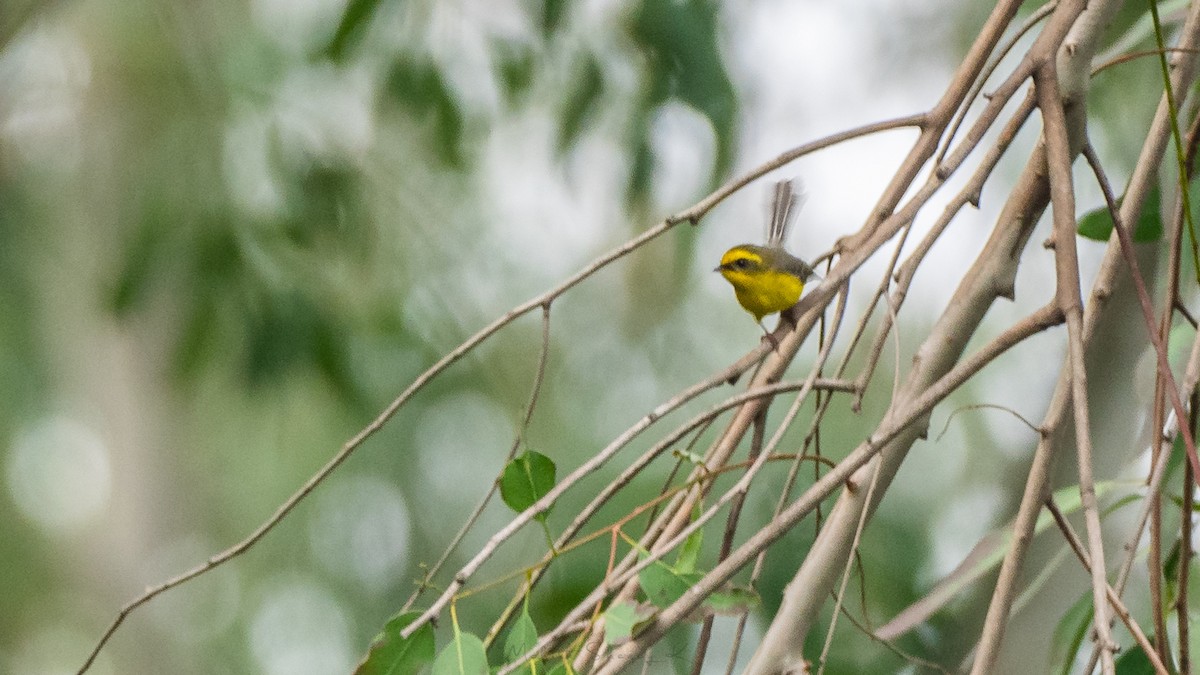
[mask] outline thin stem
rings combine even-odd
[[[1174,412],[1178,419],[1186,418],[1185,410],[1169,362],[1166,346],[1155,326],[1153,306],[1148,291],[1142,279],[1133,246],[1132,237],[1122,218],[1110,185],[1107,180],[1098,157],[1089,145],[1084,145],[1084,153],[1093,169],[1103,191],[1114,221],[1114,232],[1117,234],[1123,256],[1132,276],[1149,337],[1154,347],[1157,360],[1158,374],[1166,380],[1166,390]],[[1200,458],[1198,458],[1192,430],[1182,425],[1180,429],[1186,446],[1188,460],[1192,465],[1194,473],[1200,474]]]
[[[1068,331],[1068,352],[1079,478],[1079,487],[1091,561],[1094,609],[1094,629],[1101,652],[1101,668],[1104,675],[1115,675],[1114,653],[1117,646],[1111,635],[1110,617],[1105,599],[1106,578],[1103,542],[1093,474],[1094,463],[1091,433],[1090,408],[1087,387],[1088,376],[1084,360],[1083,305],[1079,281],[1080,275],[1076,248],[1074,191],[1066,116],[1060,96],[1055,61],[1047,59],[1035,74],[1035,82],[1045,127],[1044,138],[1046,142],[1051,194],[1058,303],[1066,316]]]
[[[402,607],[401,612],[407,611],[426,589],[483,513],[498,489],[499,477],[492,482],[487,491],[447,546],[438,560],[426,572],[424,577]],[[550,302],[543,305],[542,336],[535,376],[521,426],[512,443],[503,463],[504,467],[515,457],[530,423],[539,397],[544,377],[550,342]]]
[[[1179,642],[1178,659],[1179,671],[1181,675],[1187,675],[1191,672],[1190,649],[1190,625],[1189,596],[1190,568],[1193,556],[1192,540],[1194,525],[1195,485],[1190,464],[1185,464],[1184,471],[1182,503],[1180,507],[1181,518],[1179,542],[1179,559],[1177,584],[1178,596],[1175,601]],[[1191,405],[1189,411],[1188,425],[1195,430],[1197,418],[1197,409],[1200,405],[1200,396],[1194,390],[1191,394]]]
[[[1140,626],[1134,619],[1113,588],[1105,583],[1105,595],[1107,602],[1133,635],[1136,642],[1142,649],[1158,675],[1171,675],[1169,671]],[[1090,572],[1092,568],[1091,560],[1078,536],[1052,498],[1047,500],[1046,507],[1072,550],[1085,568]]]
[[[889,417],[872,436],[861,444],[769,524],[754,534],[723,562],[718,564],[681,598],[658,614],[634,639],[622,646],[606,666],[598,671],[596,675],[615,675],[621,667],[660,639],[665,632],[697,608],[700,602],[768,546],[780,538],[811,511],[817,503],[842,486],[847,479],[917,420],[925,417],[933,407],[986,365],[1016,344],[1061,322],[1062,316],[1057,307],[1047,306],[1018,322],[948,372],[901,411]]]
[[[1175,99],[1170,67],[1167,60],[1167,52],[1156,0],[1147,0],[1151,14],[1166,102],[1177,167],[1177,177],[1180,184],[1180,197],[1187,226],[1197,283],[1200,283],[1200,248],[1191,214],[1189,190],[1185,178],[1188,174],[1186,154],[1179,125],[1177,112],[1179,108]]]

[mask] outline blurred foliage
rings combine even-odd
[[[729,66],[730,25],[744,9],[707,0],[641,0],[615,7],[531,0],[502,8],[357,0],[340,3],[177,3],[133,2],[0,3],[0,357],[0,428],[8,445],[55,414],[77,418],[108,442],[111,506],[76,530],[46,531],[9,499],[0,502],[0,564],[13,571],[0,585],[13,610],[0,619],[0,668],[29,663],[72,669],[114,611],[143,587],[182,570],[174,559],[160,568],[148,563],[186,535],[211,552],[243,537],[428,366],[479,327],[665,211],[655,202],[664,157],[654,126],[664,111],[682,107],[706,123],[715,149],[697,184],[710,187],[727,178],[738,161],[745,90]],[[393,617],[475,501],[494,483],[521,422],[538,358],[541,326],[532,318],[515,325],[444,373],[259,545],[228,568],[237,590],[229,624],[197,637],[171,608],[130,621],[102,657],[114,672],[293,672],[270,651],[276,618],[299,645],[349,655],[326,671],[346,672],[369,648],[385,654],[405,616]],[[567,471],[630,422],[758,333],[708,330],[727,316],[693,305],[697,232],[684,227],[556,304],[543,396],[523,440]],[[920,515],[876,523],[861,556],[869,613],[889,614],[919,595],[930,546]],[[609,542],[597,540],[557,560],[523,616],[542,628],[555,625],[604,575]],[[796,558],[813,542],[809,522],[769,552],[761,581],[762,617],[773,613]],[[612,192],[597,235],[554,200],[583,171]],[[857,441],[863,419],[845,409],[829,420],[826,437],[833,458]],[[829,672],[861,672],[864,637],[842,626],[851,641],[835,647]],[[464,630],[479,630],[510,597],[508,588],[476,597]],[[941,642],[906,641],[905,647],[930,656],[955,650],[956,617],[938,616]],[[545,544],[536,531],[514,555],[504,551],[487,571],[494,579],[529,563],[522,555]],[[510,191],[538,204],[536,228],[496,206]],[[1111,95],[1097,104],[1105,115],[1127,119],[1152,104]],[[402,571],[354,568],[358,548],[403,562]],[[568,494],[546,518],[553,533],[578,509],[581,497]],[[554,186],[523,164],[548,147]],[[667,468],[636,480],[630,494],[652,494],[666,477]],[[662,659],[686,660],[687,633],[672,634]],[[445,652],[449,631],[438,629],[438,650],[422,641],[418,661]],[[870,664],[876,672],[903,668],[903,661],[886,653]],[[866,409],[880,409],[890,382],[879,380]],[[707,538],[698,569],[708,569],[720,538]],[[618,159],[610,166],[583,152],[599,144]],[[601,518],[629,512],[638,496],[605,508]],[[1099,80],[1099,88],[1130,85],[1120,70]],[[550,250],[542,241],[560,235],[579,250]],[[510,516],[494,503],[479,531]],[[666,583],[693,575],[694,561],[665,575]],[[517,136],[516,152],[492,147],[508,134]],[[962,18],[983,7],[965,3]]]
[[[340,61],[344,59],[349,48],[359,42],[380,4],[380,0],[349,0],[343,13],[334,35],[325,51],[326,57],[334,61]]]
[[[490,22],[445,24],[444,7],[353,0],[336,9],[255,2],[221,6],[123,3],[115,13],[82,5],[0,7],[0,73],[9,74],[0,118],[38,122],[9,127],[0,149],[0,382],[12,402],[0,415],[6,439],[58,410],[106,430],[116,409],[136,409],[133,435],[108,437],[118,508],[103,518],[91,555],[114,559],[115,578],[88,588],[39,530],[4,502],[5,566],[47,571],[35,586],[7,583],[1,589],[22,608],[6,616],[0,651],[19,654],[0,668],[41,659],[33,647],[48,624],[28,588],[71,590],[89,605],[69,627],[81,642],[55,646],[59,666],[72,667],[107,615],[139,588],[179,569],[148,570],[142,560],[173,541],[175,527],[203,533],[204,546],[239,539],[430,362],[513,300],[470,293],[501,277],[515,288],[535,288],[546,281],[542,271],[496,245],[507,233],[491,228],[483,199],[461,197],[487,178],[486,145],[498,124],[541,110],[552,113],[550,146],[562,161],[587,137],[603,139],[628,154],[625,212],[645,210],[657,160],[650,123],[662,106],[680,101],[708,118],[718,151],[707,182],[723,180],[733,163],[737,125],[735,93],[718,49],[721,16],[715,3],[653,1],[610,15],[604,28],[581,24],[578,7],[554,0],[528,4],[522,30],[503,32]],[[256,633],[293,591],[325,599],[343,613],[354,659],[412,589],[419,565],[434,559],[461,514],[430,520],[431,465],[416,449],[439,438],[422,420],[472,390],[481,418],[455,418],[506,447],[512,430],[485,426],[515,414],[510,403],[527,395],[538,331],[519,325],[437,381],[324,490],[340,495],[367,476],[383,477],[413,501],[405,572],[380,589],[331,564],[314,534],[335,507],[317,495],[237,566],[244,583],[235,629],[188,644],[170,629],[180,621],[131,622],[103,657],[123,671],[195,662],[200,653],[225,653],[220,666],[245,673],[277,669]],[[574,555],[557,567],[529,608],[531,618],[547,626],[587,592],[605,556]],[[480,472],[475,455],[461,459],[463,499],[476,499],[499,471],[503,449],[480,447],[490,465]],[[557,450],[595,445],[594,429],[546,430],[536,425],[529,432]],[[577,405],[547,398],[539,413],[548,420],[579,415]],[[469,71],[463,45],[488,55],[488,68]],[[561,368],[550,376],[562,392],[573,388],[574,372]],[[149,379],[131,389],[110,381],[114,372]],[[478,93],[493,88],[501,94],[498,108]],[[335,644],[341,632],[332,624],[319,632]],[[170,638],[148,641],[147,630]]]
[[[646,59],[647,84],[632,121],[633,135],[631,146],[634,162],[629,183],[629,197],[636,200],[644,198],[649,188],[654,166],[654,157],[649,140],[649,121],[653,111],[674,98],[694,108],[708,119],[715,134],[717,151],[710,181],[715,183],[731,168],[734,154],[736,99],[732,84],[721,61],[717,40],[719,36],[717,20],[719,5],[711,0],[690,0],[683,2],[668,0],[646,0],[634,11],[628,35]]]
[[[1131,239],[1138,243],[1146,243],[1158,241],[1162,237],[1164,229],[1161,212],[1161,194],[1159,189],[1153,188],[1146,196],[1140,216],[1134,226]],[[1088,212],[1079,218],[1077,230],[1079,235],[1092,240],[1106,242],[1114,231],[1114,221],[1108,207],[1104,206]]]
[[[20,396],[9,397],[4,413],[0,415],[0,431],[10,432],[15,421],[37,412],[48,401],[49,373],[42,360],[42,353],[33,319],[36,314],[36,295],[27,252],[37,247],[37,236],[29,225],[37,220],[26,192],[15,183],[0,182],[0,235],[0,271],[0,314],[8,319],[0,322],[0,391],[21,392]]]
[[[391,97],[418,120],[426,120],[433,128],[431,149],[438,159],[453,169],[462,170],[466,161],[462,150],[463,118],[456,99],[442,78],[439,70],[431,63],[417,64],[402,60],[394,65],[387,82],[387,90]]]
[[[283,209],[264,219],[245,212],[204,167],[204,161],[229,161],[183,148],[167,157],[156,151],[136,160],[130,170],[144,172],[122,218],[131,225],[112,287],[110,305],[121,318],[147,306],[169,278],[181,312],[174,366],[182,384],[211,359],[240,353],[241,371],[252,385],[274,382],[291,368],[314,368],[351,400],[360,398],[361,388],[344,366],[348,358],[339,331],[354,321],[337,302],[317,296],[305,269],[340,254],[359,261],[383,224],[363,193],[372,187],[367,164],[320,149],[318,138],[303,149],[277,116],[269,130],[269,175],[282,195]],[[714,184],[728,172],[734,156],[736,99],[718,50],[718,6],[713,3],[652,0],[630,12],[626,30],[642,73],[642,90],[629,114],[625,143],[632,162],[627,195],[631,208],[646,199],[656,163],[649,124],[658,108],[675,99],[698,110],[710,121],[718,148],[709,183]],[[435,58],[408,47],[391,58],[380,84],[379,111],[401,115],[424,132],[407,166],[431,171],[472,172],[478,159],[465,150],[479,142],[481,110],[469,110]],[[519,104],[536,76],[563,58],[574,64],[559,106],[559,153],[574,146],[611,94],[602,55],[561,39],[559,32],[571,18],[563,3],[547,2],[542,7],[542,31],[529,37],[542,43],[494,42],[501,64],[496,74],[511,100]],[[370,25],[390,4],[357,0],[348,4],[320,57],[344,64],[379,56],[382,47],[369,41]],[[229,96],[209,109],[184,109],[153,120],[164,136],[186,144],[196,139],[187,126],[206,136],[218,135],[221,111],[246,105],[240,90],[206,91],[204,97]],[[288,72],[274,67],[256,74],[261,80],[228,83],[267,91]],[[156,66],[162,72],[178,69],[184,83],[198,82],[182,52],[178,62]],[[201,162],[177,176],[178,157],[190,155]]]

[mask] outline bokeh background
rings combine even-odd
[[[542,1],[235,0],[190,2],[9,0],[0,5],[0,545],[0,672],[72,673],[123,602],[244,537],[422,371],[480,327],[733,176],[805,141],[932,106],[987,9],[979,3],[785,0],[580,2]],[[94,673],[347,673],[491,483],[518,431],[538,356],[541,325],[532,315],[498,335],[431,384],[250,553],[135,612],[98,659]],[[602,272],[555,304],[546,384],[524,444],[572,468],[655,405],[754,347],[761,334],[711,269],[725,247],[761,237],[768,181],[734,195],[696,228],[682,227]],[[1035,439],[1011,415],[974,413],[916,452],[863,546],[871,606],[881,620],[921,595],[1003,517]],[[893,131],[804,158],[771,178],[801,176],[808,196],[790,247],[810,258],[859,227],[914,135]],[[857,444],[887,399],[893,360],[905,362],[983,239],[1019,161],[1001,166],[996,188],[940,242],[906,304],[899,355],[889,352],[862,417],[841,409],[827,443],[833,455]],[[1093,131],[1119,171],[1133,159],[1141,123],[1152,110],[1155,63],[1130,64],[1098,81]],[[1060,335],[1034,339],[956,401],[1006,404],[1036,421],[1048,397],[1063,344]],[[906,647],[954,663],[983,598],[968,596]],[[535,608],[544,625],[587,590],[603,554],[556,570]],[[829,672],[894,671],[905,664],[845,627]],[[1022,270],[1017,303],[995,310],[1001,323],[1041,303],[1054,272],[1047,255]],[[462,620],[482,631],[507,592],[481,596]],[[467,555],[509,517],[497,504],[463,542]],[[764,577],[761,629],[789,572]],[[497,575],[520,568],[521,551],[506,551],[490,569]],[[653,496],[659,485],[646,479],[624,508]],[[801,547],[813,536],[809,525],[780,548]],[[1084,263],[1093,267],[1101,247],[1084,247]],[[859,307],[875,282],[854,288]]]

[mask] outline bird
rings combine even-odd
[[[722,275],[733,287],[739,304],[753,316],[769,339],[770,335],[763,323],[765,317],[788,309],[797,303],[807,282],[815,276],[813,268],[802,259],[789,253],[784,246],[793,215],[800,200],[794,189],[792,180],[784,180],[776,183],[765,245],[741,244],[727,250],[714,270]]]

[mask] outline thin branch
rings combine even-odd
[[[1176,160],[1177,178],[1181,183],[1179,197],[1182,203],[1185,221],[1187,228],[1197,283],[1200,283],[1200,243],[1191,216],[1190,197],[1185,178],[1188,174],[1186,154],[1180,131],[1177,112],[1180,108],[1176,101],[1170,66],[1168,62],[1161,21],[1159,16],[1157,2],[1152,1],[1148,3],[1152,19],[1165,98]],[[1194,472],[1197,467],[1193,466]]]
[[[1034,107],[1034,97],[1027,96],[1012,117],[1003,127],[995,143],[990,147],[964,188],[958,192],[932,225],[930,230],[901,266],[896,276],[896,285],[892,295],[892,303],[898,308],[903,304],[918,268],[936,242],[944,233],[955,216],[968,204],[978,205],[983,186],[1031,114]],[[861,405],[862,397],[873,374],[883,350],[887,335],[892,326],[892,315],[885,316],[870,350],[867,361],[856,380],[859,390],[853,405],[856,411]],[[1013,294],[1011,289],[1006,289],[1002,296],[1011,298]],[[877,297],[871,304],[872,310]],[[886,290],[881,286],[880,293]]]
[[[865,136],[886,131],[912,127],[922,128],[927,122],[925,114],[914,114],[889,120],[864,125],[842,132],[835,133],[789,150],[726,183],[692,207],[676,215],[676,219],[690,221],[695,224],[713,208],[729,196],[770,172],[816,151]]]
[[[827,630],[825,640],[818,662],[818,675],[823,675],[829,652],[831,648],[837,623],[837,618],[843,611],[843,600],[853,565],[849,559],[844,568],[839,588],[836,591],[833,611],[829,626]],[[862,509],[855,530],[851,548],[853,559],[857,559],[862,533],[865,530],[869,509]],[[882,465],[877,462],[872,472],[865,499],[867,503],[873,502],[874,494],[879,484]]]
[[[1179,556],[1177,586],[1178,597],[1174,600],[1177,619],[1179,650],[1178,662],[1180,675],[1188,675],[1191,671],[1190,651],[1191,647],[1190,637],[1189,580],[1193,555],[1192,540],[1194,525],[1195,485],[1190,464],[1185,464],[1184,471],[1182,503],[1180,507],[1181,519],[1179,542]],[[1197,418],[1197,409],[1200,405],[1200,397],[1196,392],[1192,392],[1188,421],[1188,426],[1195,430]]]
[[[746,419],[752,424],[770,403],[770,398],[750,402],[739,411],[725,432],[706,454],[704,465],[695,469],[689,480],[695,487],[678,495],[667,508],[662,517],[651,526],[639,542],[639,547],[661,555],[682,543],[679,532],[692,531],[715,514],[717,508],[729,499],[730,493],[748,490],[750,482],[762,466],[760,462],[753,463],[737,484],[719,499],[716,506],[704,511],[698,519],[692,517],[695,507],[707,494],[713,483],[704,479],[717,468],[726,466],[745,429]],[[795,331],[787,335],[774,352],[776,357],[765,364],[751,381],[751,386],[760,386],[778,377],[799,348],[800,340],[796,337],[801,331],[797,320]],[[808,391],[802,390],[791,405],[765,450],[768,455],[773,452],[807,399]],[[809,373],[808,381],[815,382],[830,354],[840,327],[845,296],[836,314],[829,341],[824,345]],[[600,630],[595,630],[584,655],[576,661],[576,669],[583,670],[586,666],[582,658],[605,656]],[[612,601],[619,602],[633,597],[638,585],[636,578],[631,576]],[[617,569],[624,572],[640,560],[632,551]],[[791,322],[781,321],[782,330]],[[812,329],[811,318],[806,327]]]
[[[1144,321],[1158,357],[1152,405],[1151,429],[1159,429],[1163,427],[1165,389],[1169,388],[1174,392],[1175,386],[1169,364],[1164,368],[1166,353],[1163,347],[1171,325],[1173,313],[1170,308],[1174,305],[1177,297],[1177,279],[1168,283],[1164,302],[1166,307],[1156,327],[1150,301],[1127,230],[1119,220],[1120,216],[1113,191],[1094,148],[1088,142],[1082,150],[1101,188],[1121,246],[1121,250],[1142,307]],[[1161,496],[1157,490],[1147,494],[1147,507],[1150,515],[1149,528],[1149,544],[1146,563],[1147,567],[1156,656],[1163,661],[1168,655],[1167,636],[1162,606],[1161,543]],[[1174,239],[1171,249],[1176,275],[1178,271],[1179,238]],[[1151,467],[1157,462],[1161,446],[1154,442],[1151,446]],[[1176,234],[1181,234],[1180,228],[1176,228]]]
[[[1151,299],[1141,276],[1133,246],[1132,237],[1116,203],[1115,197],[1098,158],[1090,145],[1084,145],[1084,152],[1104,193],[1114,224],[1114,229],[1120,243],[1121,251],[1133,279],[1143,317],[1147,326],[1147,334],[1156,352],[1158,374],[1166,380],[1166,390],[1175,415],[1180,419],[1187,418],[1179,390],[1172,373],[1165,343],[1156,327]],[[1184,425],[1180,429],[1187,451],[1187,456],[1194,473],[1200,474],[1200,463],[1191,429]]]
[[[872,631],[870,626],[857,619],[847,610],[843,607],[842,614],[869,639],[882,645],[900,658],[921,669],[928,672],[938,672],[944,675],[953,675],[952,671],[948,670],[940,664],[919,657],[903,650],[891,640],[883,638]]]
[[[1065,371],[1057,385],[1041,426],[1045,431],[1037,446],[1014,525],[1012,542],[1003,562],[992,596],[972,671],[976,675],[990,672],[994,667],[1018,585],[1020,574],[1041,506],[1047,493],[1050,471],[1060,439],[1060,426],[1070,400]],[[1126,189],[1120,212],[1123,220],[1129,222],[1136,218],[1151,188],[1169,136],[1166,101],[1161,99]],[[1084,314],[1085,341],[1090,341],[1112,293],[1120,262],[1119,243],[1110,242],[1093,286],[1091,297]],[[1194,47],[1200,4],[1192,3],[1182,39],[1183,46]],[[1180,61],[1174,71],[1177,82],[1191,82],[1195,65],[1188,61]],[[1093,0],[1086,11],[1113,12],[1121,3],[1113,1],[1099,2]],[[1073,54],[1082,61],[1091,56],[1085,51]],[[1101,19],[1088,25],[1099,27],[1107,23]]]
[[[498,331],[532,310],[545,305],[610,264],[668,231],[678,223],[680,219],[667,219],[595,260],[554,288],[514,308],[479,331],[444,356],[420,375],[369,424],[356,434],[301,487],[279,506],[274,514],[241,541],[185,572],[150,588],[121,608],[117,615],[88,655],[79,672],[88,670],[101,650],[131,612],[160,594],[200,576],[246,552],[268,533],[323,481],[394,416],[399,409],[436,377]]]
[[[764,451],[747,469],[737,482],[724,493],[710,506],[669,537],[665,534],[645,556],[636,555],[642,548],[637,549],[629,555],[638,562],[624,568],[617,568],[564,618],[558,627],[544,634],[533,648],[512,663],[500,669],[499,675],[506,675],[559,639],[569,627],[585,615],[597,613],[601,601],[618,588],[623,593],[642,570],[657,562],[666,554],[679,546],[690,536],[706,524],[721,510],[740,495],[744,494],[751,482],[770,458],[770,452]],[[599,670],[610,668],[613,662],[629,663],[622,655],[614,653]],[[810,389],[807,381],[797,395],[797,401],[803,400]],[[773,447],[782,433],[778,430],[768,447]],[[713,591],[709,590],[698,598],[701,600]],[[675,623],[683,620],[684,616],[675,617]]]
[[[621,647],[596,675],[616,675],[622,664],[627,663],[661,638],[669,628],[696,609],[703,600],[765,548],[780,538],[822,501],[916,421],[925,417],[933,407],[989,363],[1016,344],[1061,322],[1062,314],[1056,306],[1046,306],[1012,326],[948,372],[901,411],[891,416],[865,441],[796,500],[777,518],[757,532],[693,586],[690,591],[647,623],[643,631]]]
[[[713,208],[729,196],[757,178],[801,156],[837,143],[886,130],[924,125],[924,115],[911,116],[866,125],[805,144],[783,154],[722,186],[693,206],[663,221],[593,261],[557,286],[515,307],[467,339],[420,375],[369,424],[356,434],[299,489],[279,506],[274,514],[241,541],[193,568],[152,587],[122,607],[87,657],[79,672],[87,671],[101,650],[130,613],[156,596],[210,571],[247,551],[271,530],[369,438],[385,425],[401,407],[433,379],[504,327],[537,307],[545,306],[600,270],[665,233],[681,222],[696,223]]]
[[[1171,445],[1178,432],[1180,421],[1173,413],[1168,417],[1165,427],[1153,437],[1152,443],[1160,444],[1166,446],[1158,453],[1150,453],[1152,457],[1157,456],[1157,460],[1152,466],[1147,491],[1152,494],[1161,492],[1161,486],[1166,474]],[[1127,553],[1113,585],[1119,596],[1122,593],[1131,573],[1139,542],[1150,516],[1152,504],[1148,499],[1144,504],[1131,538],[1125,543],[1124,548]],[[1184,392],[1191,397],[1196,396],[1197,386],[1200,382],[1200,332],[1194,337],[1182,387]],[[1195,406],[1189,412],[1188,421],[1195,419]],[[1092,668],[1099,655],[1094,653],[1090,663]]]
[[[1152,644],[1113,588],[1105,583],[1105,595],[1107,602],[1129,630],[1158,675],[1171,675]],[[1092,568],[1091,560],[1078,536],[1052,498],[1046,501],[1047,508],[1070,547],[1087,571],[1091,574]]]
[[[962,412],[974,410],[987,409],[994,409],[1003,411],[1008,413],[1020,421],[1036,434],[1041,434],[1042,430],[1010,407],[994,404],[982,403],[961,406],[952,411],[947,418],[943,428],[935,440],[940,441],[946,433],[953,418]]]
[[[533,383],[521,426],[516,435],[502,465],[507,466],[514,458],[522,442],[532,418],[544,379],[550,344],[550,303],[546,303],[543,308],[541,345]],[[492,484],[447,546],[437,561],[426,572],[423,579],[402,607],[401,612],[408,611],[432,581],[482,514],[499,488],[499,477]]]
[[[1022,179],[1032,189],[1015,194],[1003,213],[984,251],[961,284],[950,306],[919,350],[905,388],[905,397],[917,398],[943,374],[950,370],[987,310],[1003,290],[1011,287],[1019,255],[1045,202],[1043,176]],[[804,657],[796,636],[808,634],[835,580],[831,571],[838,569],[849,545],[859,509],[874,509],[878,499],[867,505],[859,495],[847,489],[841,496],[820,536],[787,587],[783,603],[748,669],[755,674],[801,667]],[[999,88],[977,123],[967,133],[964,140],[930,178],[942,178],[957,168],[995,121],[1001,109],[1045,55],[1053,54],[1084,6],[1082,1],[1062,2],[1026,58]],[[881,477],[886,490],[907,454],[923,430],[923,425],[908,430],[894,441],[880,457],[885,466]],[[903,399],[894,401],[889,415],[904,409]]]
[[[1170,53],[1195,54],[1200,53],[1200,50],[1177,48],[1172,48],[1143,50],[1126,53],[1113,58],[1095,67],[1092,72],[1093,76],[1113,67],[1149,56],[1159,56]]]
[[[726,522],[717,558],[718,562],[727,558],[732,547],[745,499],[745,493],[741,493],[733,501]],[[712,613],[704,618],[694,651],[691,675],[702,675],[708,644],[712,633],[715,617]],[[748,459],[753,463],[762,450],[766,425],[766,409],[764,409],[754,429]]]
[[[1088,377],[1084,359],[1083,306],[1076,246],[1074,186],[1071,172],[1072,152],[1069,146],[1067,122],[1061,99],[1055,62],[1047,58],[1034,76],[1043,119],[1053,212],[1053,234],[1056,276],[1056,296],[1067,321],[1068,333],[1068,353],[1081,501],[1088,540],[1093,588],[1095,634],[1101,653],[1101,668],[1104,675],[1115,675],[1115,663],[1113,656],[1117,646],[1111,635],[1110,616],[1105,598],[1107,582],[1102,534],[1093,475],[1094,464],[1087,383]]]
[[[471,576],[514,534],[551,506],[567,490],[602,466],[656,420],[691,399],[703,389],[695,385],[688,396],[681,395],[660,406],[627,429],[602,450],[565,477],[543,496],[490,537],[483,547],[456,573],[453,580],[436,600],[416,619],[407,625],[400,635],[405,639],[423,625],[436,617],[445,606],[450,603]],[[659,453],[717,412],[744,405],[748,401],[776,395],[781,391],[798,389],[802,392],[812,387],[811,381],[806,383],[769,386],[746,392],[725,402],[706,414],[697,418],[656,446]],[[710,377],[709,382],[719,379]]]
[[[898,298],[894,297],[889,299],[888,306],[891,311],[885,313],[884,322],[878,330],[871,349],[868,353],[868,360],[856,380],[856,393],[850,409],[856,413],[861,411],[862,401],[893,325],[893,318],[903,299],[902,295]],[[912,230],[912,223],[908,223],[903,229],[877,287],[866,309],[862,314],[858,328],[859,332],[864,332],[880,299],[886,297],[891,286],[893,275],[906,242]],[[899,383],[899,378],[893,378],[893,388]],[[895,354],[899,358],[899,348]],[[859,340],[855,337],[854,344]]]
[[[555,542],[555,548],[560,550],[565,547],[597,512],[622,488],[627,485],[653,461],[685,436],[708,424],[721,413],[754,400],[790,391],[802,390],[807,383],[776,383],[748,390],[696,416],[665,436],[630,465],[615,479],[603,488],[587,505],[583,507]],[[852,390],[852,384],[836,380],[817,379],[812,382],[812,389],[847,392]],[[496,635],[515,609],[520,597],[514,598],[490,631],[488,635]],[[547,554],[535,572],[531,583],[535,584],[546,570],[546,565],[553,556],[552,552]],[[804,457],[798,457],[796,461],[802,461]],[[692,482],[698,480],[693,476]],[[625,569],[619,566],[618,571]]]
[[[1052,0],[1036,10],[1023,21],[1022,25],[998,48],[974,83],[966,98],[967,104],[960,107],[946,135],[945,140],[934,161],[935,166],[941,164],[959,128],[965,119],[966,115],[970,108],[970,102],[976,99],[1003,60],[1012,50],[1023,37],[1039,23],[1052,13],[1057,6],[1056,0]]]

